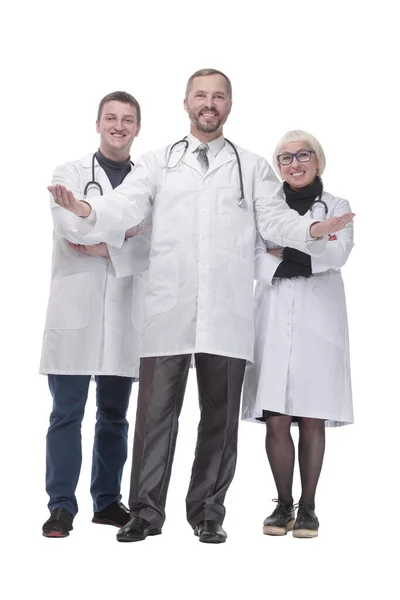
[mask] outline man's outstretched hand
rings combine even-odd
[[[91,214],[91,209],[90,205],[86,202],[82,200],[78,200],[73,196],[72,192],[62,185],[58,185],[52,186],[48,186],[47,190],[48,189],[53,196],[54,201],[61,207],[73,213],[79,217],[87,217]]]
[[[313,223],[310,228],[310,234],[312,238],[318,238],[339,231],[352,221],[355,215],[354,213],[347,213],[343,215],[338,217],[333,217],[324,220],[320,222]]]

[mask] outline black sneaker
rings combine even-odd
[[[72,522],[73,524],[73,517],[67,509],[63,508],[56,508],[51,511],[50,517],[44,524],[42,528],[43,536],[51,538],[60,538],[69,536],[69,531],[73,530]]]
[[[278,505],[271,515],[264,520],[263,527],[263,533],[267,535],[277,536],[281,536],[285,535],[292,530],[295,522],[295,514],[293,505],[284,505],[276,499],[272,501],[279,503]]]
[[[128,509],[120,502],[114,502],[99,512],[95,512],[92,521],[93,523],[111,525],[120,528],[122,527],[130,521],[130,514]]]
[[[297,517],[293,529],[293,536],[297,538],[313,538],[318,536],[319,522],[314,510],[304,505],[300,504],[299,503]]]

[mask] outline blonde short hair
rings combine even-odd
[[[287,143],[296,142],[306,142],[315,153],[318,165],[317,174],[321,177],[326,167],[326,161],[325,154],[321,145],[317,139],[314,136],[307,132],[302,130],[290,130],[279,141],[275,149],[273,157],[273,162],[276,172],[280,174],[281,170],[277,157],[280,153],[281,147]]]

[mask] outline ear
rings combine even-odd
[[[183,104],[184,104],[184,108],[187,113],[189,112],[188,108],[187,101],[188,100],[184,99]]]
[[[320,177],[319,176],[320,170],[319,159],[317,154],[316,151],[314,155],[315,157],[316,172],[316,176]]]
[[[99,133],[100,133],[100,129],[99,127],[100,123],[99,120],[96,120],[96,132]]]
[[[138,136],[141,129],[141,124],[138,124],[136,129],[136,133],[135,137],[137,137]]]

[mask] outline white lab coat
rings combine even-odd
[[[99,235],[79,236],[76,225],[79,218],[57,205],[51,197],[51,208],[54,225],[54,239],[50,295],[47,313],[40,367],[41,374],[138,376],[141,341],[143,326],[143,295],[148,274],[150,241],[150,230],[143,232],[136,237],[126,241],[120,249],[109,246],[110,259],[85,255],[68,247],[67,240],[77,243],[97,243],[103,241]],[[81,159],[58,167],[54,172],[52,184],[63,184],[79,198],[83,198],[84,185],[92,178],[92,153]],[[95,162],[95,179],[102,185],[105,195],[113,190],[105,171]],[[115,268],[119,273],[119,279],[115,275]]]
[[[253,280],[254,270],[255,216],[261,233],[283,245],[289,245],[310,253],[321,253],[327,240],[315,241],[309,240],[309,227],[313,221],[301,218],[295,211],[290,211],[282,197],[281,187],[271,167],[264,159],[238,147],[243,173],[246,207],[238,207],[239,189],[238,166],[233,149],[225,142],[204,177],[194,152],[200,142],[189,136],[189,148],[177,168],[165,169],[169,147],[143,156],[121,186],[111,194],[91,199],[92,215],[78,223],[79,231],[85,235],[101,235],[109,244],[122,244],[124,230],[138,223],[152,211],[153,221],[149,277],[144,304],[145,318],[142,357],[201,352],[253,360]],[[183,152],[183,143],[172,150],[171,165],[176,165]]]
[[[257,281],[255,292],[255,350],[254,363],[246,369],[243,391],[242,419],[253,421],[262,416],[262,410],[268,410],[290,415],[326,419],[326,424],[332,426],[344,425],[353,422],[353,415],[345,293],[340,269],[345,263],[353,246],[353,223],[336,234],[337,240],[327,242],[325,250],[319,258],[312,258],[312,277],[288,279],[272,278],[281,260],[266,252],[266,244],[259,239],[256,248],[255,277]],[[328,217],[341,215],[351,211],[347,201],[323,192],[323,199],[328,207]]]

